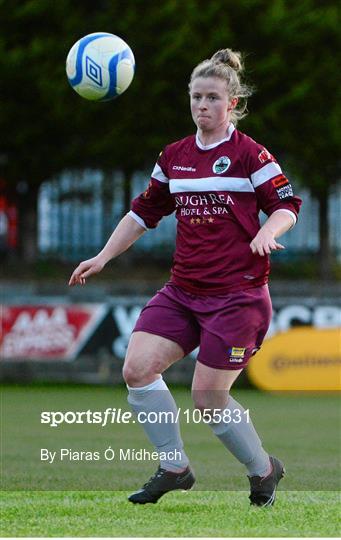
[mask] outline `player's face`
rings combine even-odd
[[[201,131],[214,131],[222,128],[226,129],[230,121],[231,101],[228,95],[225,81],[215,77],[198,77],[192,82],[190,93],[190,100],[192,117],[194,122]]]

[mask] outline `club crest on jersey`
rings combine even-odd
[[[227,171],[231,163],[231,161],[227,156],[223,156],[219,158],[214,162],[212,169],[215,174],[222,174]]]

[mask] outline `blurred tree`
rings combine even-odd
[[[250,101],[251,114],[239,127],[270,148],[320,201],[321,272],[324,277],[328,276],[331,262],[328,237],[327,204],[330,187],[339,177],[339,163],[336,159],[340,129],[336,119],[341,105],[336,98],[338,27],[336,2],[305,0],[298,2],[279,0],[241,0],[237,3],[230,0],[164,0],[161,4],[153,0],[106,0],[74,2],[70,0],[0,0],[0,56],[2,107],[0,111],[0,130],[7,135],[0,145],[0,164],[2,173],[21,193],[21,224],[22,254],[26,259],[35,257],[33,246],[37,194],[40,184],[65,169],[92,167],[106,170],[122,169],[126,179],[126,206],[130,199],[130,178],[133,171],[152,166],[161,148],[169,142],[194,131],[188,108],[187,84],[193,66],[216,50],[228,46],[245,52],[247,73],[258,91]],[[136,57],[137,70],[134,82],[125,95],[110,103],[98,104],[83,100],[69,88],[64,71],[66,55],[71,45],[82,36],[97,30],[117,33],[130,44]]]
[[[251,67],[259,91],[251,102],[252,113],[245,123],[246,127],[264,140],[283,160],[291,174],[319,200],[319,229],[320,242],[319,261],[321,278],[330,279],[333,262],[329,238],[328,205],[332,189],[340,178],[340,125],[340,101],[337,97],[339,84],[339,59],[337,53],[340,49],[339,8],[336,2],[330,1],[304,0],[300,2],[274,0],[270,3],[264,2],[264,9],[256,12],[252,22],[257,30],[254,43],[248,43],[248,48],[251,52],[247,65]]]

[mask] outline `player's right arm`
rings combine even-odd
[[[78,284],[84,285],[86,278],[101,271],[108,261],[118,256],[125,251],[147,230],[128,214],[129,215],[124,216],[115,229],[103,249],[94,257],[80,263],[71,276],[68,284],[71,286]]]
[[[168,146],[160,154],[151,175],[151,179],[146,190],[134,199],[132,202],[130,215],[138,222],[147,229],[151,229],[155,228],[163,217],[169,215],[175,211],[175,203],[170,193],[169,186],[168,157]]]

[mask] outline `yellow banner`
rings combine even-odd
[[[248,369],[248,375],[252,383],[263,390],[276,391],[295,391],[299,390],[318,391],[341,391],[341,329],[317,329],[313,327],[301,327],[291,329],[285,333],[281,333],[265,341],[260,351],[250,362]]]

